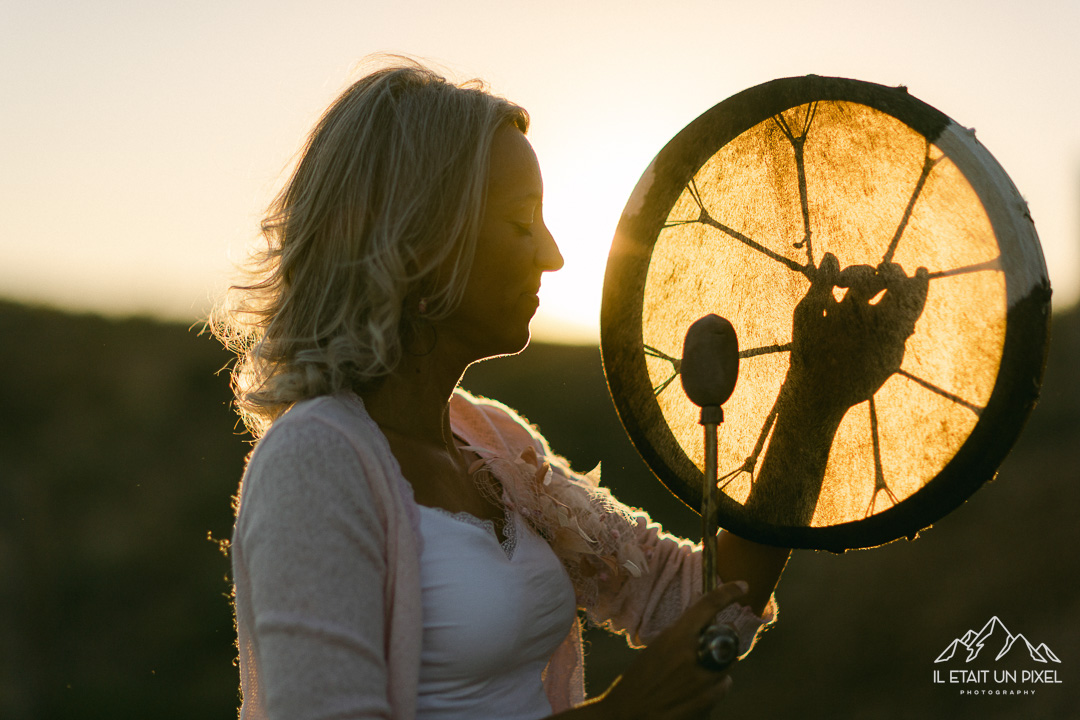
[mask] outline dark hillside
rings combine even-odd
[[[182,326],[139,320],[114,321],[0,303],[0,521],[0,718],[234,718],[238,697],[226,560],[212,540],[229,537],[233,495],[248,447],[228,406],[227,378],[214,373],[229,359],[214,341]],[[736,674],[736,687],[723,708],[731,717],[806,718],[1068,717],[1080,703],[1080,676],[1072,671],[1080,649],[1080,593],[1074,580],[1080,528],[1073,517],[1080,502],[1080,314],[1074,311],[1057,316],[1043,399],[997,480],[918,540],[842,556],[797,552],[781,585],[782,620]],[[623,500],[649,509],[655,517],[682,534],[697,533],[697,518],[651,478],[621,431],[606,391],[596,349],[536,344],[518,357],[484,363],[469,370],[464,385],[517,407],[582,471],[602,461],[604,478]],[[1035,643],[1045,642],[1060,658],[1058,684],[1034,686],[1034,697],[964,697],[955,685],[933,685],[934,659],[952,639],[994,617]],[[620,641],[592,637],[590,661],[594,689],[602,687],[631,656]]]
[[[0,518],[0,718],[119,717],[235,717],[236,690],[232,623],[226,593],[227,560],[206,537],[228,537],[231,520],[230,500],[248,447],[235,435],[226,378],[214,374],[227,360],[220,347],[182,327],[141,320],[111,321],[4,304],[0,310]]]

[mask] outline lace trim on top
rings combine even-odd
[[[444,508],[433,506],[426,506],[438,513],[467,524],[483,529],[498,538],[494,521],[490,519],[482,519],[466,511],[452,512]],[[512,559],[518,540],[516,524],[509,508],[504,507],[504,519],[503,528],[504,540],[499,543],[508,559]]]
[[[603,488],[599,487],[599,469],[583,476],[572,472],[560,458],[552,458],[537,452],[535,447],[527,445],[516,458],[474,445],[461,448],[475,453],[480,459],[470,467],[470,473],[486,467],[501,492],[500,500],[505,507],[515,512],[539,535],[547,541],[568,572],[577,591],[579,606],[594,607],[598,601],[600,585],[604,585],[611,593],[617,593],[624,582],[650,572],[646,552],[634,539],[638,523],[648,521],[643,517],[635,518]]]

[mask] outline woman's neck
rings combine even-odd
[[[478,460],[467,448],[460,448],[451,428],[449,405],[453,392],[468,363],[437,362],[437,357],[426,355],[421,357],[410,356],[374,390],[360,393],[368,412],[383,432],[406,480],[412,485],[415,501],[422,505],[440,507],[452,512],[467,512],[477,517],[493,520],[500,529],[504,511],[502,506],[482,490],[469,467]]]
[[[449,415],[449,401],[468,364],[449,362],[438,353],[433,352],[423,356],[406,356],[395,370],[374,389],[360,394],[370,415],[383,430],[426,444],[440,444],[446,447],[454,447]]]

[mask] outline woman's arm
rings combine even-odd
[[[590,619],[625,633],[633,645],[648,645],[700,597],[702,586],[702,561],[701,546],[670,535],[640,512],[632,517],[635,523],[623,539],[647,557],[648,571],[634,577],[622,570],[608,581],[597,583],[594,603],[588,607]],[[742,608],[730,608],[723,619],[737,627],[741,640],[741,654],[748,652],[761,626],[772,621],[777,610],[771,596],[788,556],[788,551],[755,544],[723,531],[717,538],[718,547],[717,569],[720,582],[745,581],[749,586],[749,595],[738,603]]]
[[[724,608],[742,597],[747,589],[743,582],[725,584],[702,597],[648,645],[623,675],[601,696],[581,706],[555,716],[560,720],[687,720],[700,718],[707,713],[720,701],[732,684],[727,672],[718,673],[706,669],[698,663],[696,654],[697,642],[701,630]]]
[[[268,718],[391,717],[384,640],[384,594],[386,527],[375,503],[364,495],[363,468],[343,435],[320,422],[289,423],[271,430],[254,455],[245,477],[235,536],[237,622],[242,644],[240,662],[247,692],[244,702],[262,705]]]
[[[726,531],[721,531],[717,538],[717,573],[723,580],[744,580],[749,586],[749,591],[743,600],[759,617],[764,613],[790,555],[790,550],[760,544],[741,538]]]

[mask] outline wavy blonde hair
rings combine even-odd
[[[246,269],[247,282],[233,286],[211,316],[210,327],[215,336],[238,356],[231,375],[236,407],[249,431],[257,438],[292,404],[308,397],[373,386],[395,369],[424,319],[442,319],[456,309],[467,283],[485,203],[490,150],[496,131],[509,124],[526,133],[530,119],[523,108],[491,94],[478,79],[456,84],[411,59],[393,58],[391,65],[371,72],[349,86],[325,112],[310,134],[287,184],[270,206],[261,226],[266,248],[252,256]]]

